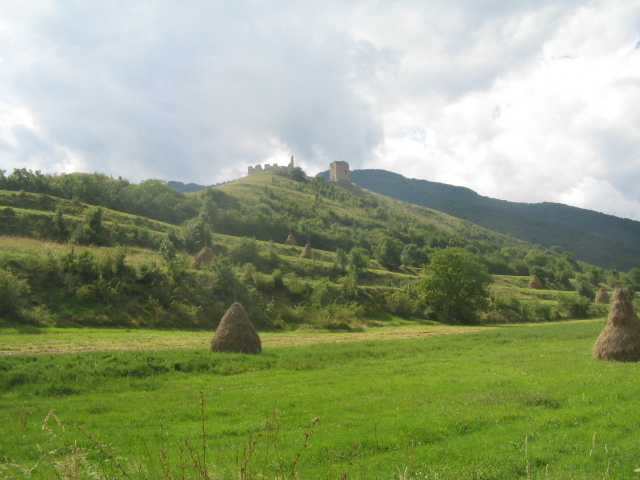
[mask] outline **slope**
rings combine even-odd
[[[357,170],[350,173],[352,181],[362,187],[390,197],[431,208],[472,222],[494,231],[512,235],[523,240],[547,247],[558,246],[565,250],[573,252],[576,258],[603,268],[617,268],[625,271],[640,266],[640,222],[555,203],[530,204],[511,202],[484,197],[469,189],[424,180],[410,179],[398,174],[382,170]]]
[[[38,182],[28,182],[29,171],[7,177],[6,190],[0,190],[0,236],[0,274],[0,320],[41,325],[91,325],[213,328],[231,301],[241,301],[259,328],[291,328],[304,323],[323,328],[361,328],[364,321],[404,317],[430,318],[420,290],[421,268],[435,252],[450,246],[463,247],[477,256],[493,274],[522,275],[497,284],[491,321],[544,320],[558,317],[548,304],[527,298],[498,300],[504,290],[520,291],[533,268],[547,283],[547,288],[573,289],[571,281],[575,273],[590,273],[589,267],[577,263],[568,255],[544,251],[538,247],[434,210],[393,199],[353,185],[336,185],[319,178],[263,172],[196,193],[181,194],[159,180],[148,180],[137,185],[95,174],[80,174],[38,177]],[[217,255],[213,261],[197,270],[188,259],[206,245]],[[309,241],[313,248],[312,260],[300,258],[302,246]],[[299,246],[283,245],[289,233],[297,238]],[[606,280],[602,272],[591,280],[599,285]],[[545,292],[543,302],[561,302]]]

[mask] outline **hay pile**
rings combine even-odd
[[[284,243],[287,245],[297,246],[297,243],[294,236],[291,234],[288,236]]]
[[[208,263],[212,261],[215,257],[215,255],[209,247],[205,247],[194,256],[194,260],[191,266],[192,269],[199,269],[202,264]]]
[[[601,303],[599,304],[609,303],[610,299],[610,298],[608,294],[604,288],[600,288],[596,295],[595,299],[595,303]]]
[[[615,291],[612,298],[612,302],[606,324],[594,346],[593,354],[596,359],[620,361],[640,361],[640,319],[635,312],[628,289],[622,288]]]
[[[300,255],[300,258],[311,259],[312,257],[312,250],[310,244],[311,243],[307,243]]]
[[[261,340],[256,330],[241,303],[235,302],[227,311],[221,320],[219,325],[211,342],[211,351],[220,351],[251,354],[262,354]]]
[[[541,289],[544,287],[543,284],[539,278],[535,275],[533,275],[528,284],[529,288],[536,289]]]

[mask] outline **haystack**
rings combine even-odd
[[[194,256],[194,260],[191,266],[192,269],[199,269],[202,264],[209,263],[214,259],[215,255],[209,247],[205,247]]]
[[[529,288],[536,289],[541,289],[544,287],[543,284],[539,278],[535,275],[533,275],[528,284]]]
[[[605,326],[594,346],[593,354],[595,358],[602,360],[627,361],[640,361],[640,319],[635,312],[628,289],[622,288],[614,292],[610,309]]]
[[[235,302],[227,311],[221,320],[214,336],[211,342],[211,350],[239,353],[258,354],[262,354],[261,340],[256,330],[241,303]]]
[[[595,299],[595,303],[601,303],[599,304],[609,303],[610,299],[610,298],[608,294],[604,288],[600,288],[596,295]]]
[[[284,243],[287,245],[297,246],[297,243],[294,236],[291,234],[290,233]]]
[[[311,243],[307,243],[304,248],[300,255],[300,258],[311,259],[312,257],[312,250],[310,244]]]

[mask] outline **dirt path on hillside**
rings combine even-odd
[[[18,333],[5,330],[0,333],[0,355],[19,354],[67,353],[94,351],[183,349],[207,349],[214,333],[208,332],[90,329],[51,329],[41,329],[36,333]],[[370,328],[363,332],[322,332],[314,331],[272,332],[261,333],[263,348],[317,344],[419,338],[440,335],[461,334],[491,329],[496,327],[414,326],[384,327]]]

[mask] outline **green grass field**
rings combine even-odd
[[[490,479],[543,478],[556,479],[633,478],[640,463],[639,365],[594,361],[590,350],[604,323],[600,320],[495,328],[460,334],[386,340],[375,338],[306,344],[266,342],[263,356],[215,354],[201,348],[20,354],[0,356],[0,478],[173,478],[430,479]],[[27,342],[44,333],[21,333]],[[76,329],[77,343],[83,342],[83,332]],[[5,332],[7,340],[17,334]]]

